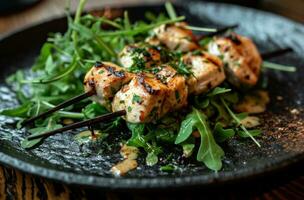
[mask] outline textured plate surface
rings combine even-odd
[[[263,130],[263,136],[258,139],[262,146],[261,148],[256,147],[250,140],[242,140],[238,139],[232,140],[223,145],[226,154],[222,171],[215,173],[207,169],[199,163],[180,159],[177,155],[173,155],[174,162],[179,163],[181,168],[172,174],[159,171],[160,164],[152,167],[146,167],[141,159],[138,169],[121,178],[114,178],[109,171],[112,165],[121,159],[119,155],[118,138],[129,138],[128,133],[114,133],[107,139],[113,146],[113,150],[108,150],[104,143],[80,146],[73,138],[72,132],[53,136],[47,139],[42,145],[35,149],[26,151],[20,147],[20,142],[27,134],[26,130],[17,130],[13,127],[16,119],[0,116],[0,162],[27,172],[67,183],[84,185],[105,188],[128,188],[132,189],[148,188],[187,187],[195,185],[205,185],[245,179],[277,170],[301,161],[304,157],[304,118],[303,111],[304,93],[303,89],[304,61],[304,26],[278,16],[246,8],[224,4],[204,3],[189,3],[178,7],[179,13],[185,15],[190,23],[194,25],[215,25],[219,26],[235,24],[241,24],[236,31],[250,37],[255,41],[262,52],[288,46],[294,47],[295,52],[272,60],[284,64],[295,65],[299,70],[295,73],[267,72],[271,102],[267,113],[260,115],[263,122],[260,128]],[[64,31],[66,27],[65,19],[57,19],[19,32],[0,41],[0,76],[1,80],[0,91],[0,109],[17,106],[14,94],[4,83],[4,78],[18,69],[30,67],[46,37],[48,32]],[[160,12],[161,7],[157,6],[128,8],[132,18],[137,19],[141,18],[144,12],[148,10]],[[279,95],[283,100],[276,100]]]

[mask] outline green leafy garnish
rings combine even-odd
[[[108,110],[103,106],[98,103],[94,102],[91,102],[93,103],[87,105],[82,111],[82,112],[86,118],[91,119],[104,114],[108,113]]]
[[[214,88],[211,92],[206,95],[209,96],[209,97],[221,94],[226,93],[231,91],[231,89],[223,88],[219,87],[215,87],[217,88]]]
[[[161,166],[160,169],[161,171],[166,172],[172,172],[177,168],[173,165],[168,164],[170,165]]]
[[[216,141],[218,142],[222,142],[226,141],[226,140],[231,138],[235,135],[235,131],[232,129],[224,129],[222,124],[219,122],[217,122],[214,128],[214,136]]]
[[[47,123],[46,126],[39,127],[30,129],[28,131],[33,135],[39,135],[45,132],[57,129],[62,127],[62,125],[56,123],[53,117],[47,119]],[[26,137],[21,143],[21,147],[26,149],[31,148],[39,144],[43,139],[43,138],[36,139],[32,140],[28,140]]]
[[[142,100],[141,97],[135,94],[134,93],[132,100],[133,105],[135,103],[141,103]]]
[[[203,38],[203,39],[199,41],[199,44],[201,47],[205,47],[213,40],[212,37],[205,37],[207,38]]]
[[[32,103],[31,102],[27,102],[22,105],[18,107],[11,109],[7,109],[0,112],[1,115],[4,115],[12,117],[19,117],[24,118],[28,116],[28,113],[32,105]]]
[[[263,61],[262,66],[263,68],[276,70],[281,71],[290,72],[294,72],[298,69],[296,67],[292,66],[285,65],[274,63],[269,62],[265,61]]]
[[[225,100],[223,99],[225,98],[221,98],[221,100],[223,104],[227,110],[228,112],[235,121],[238,124],[236,125],[241,127],[240,128],[244,131],[243,134],[243,135],[247,135],[250,138],[256,143],[258,147],[262,147],[261,146],[259,143],[250,132],[246,129],[244,125],[241,124],[241,118],[239,118],[236,114],[235,115],[232,111],[228,106]]]
[[[222,162],[221,160],[224,155],[224,152],[220,146],[216,143],[212,133],[206,119],[205,115],[197,109],[193,108],[192,112],[187,115],[186,119],[182,122],[180,130],[176,139],[175,144],[178,144],[186,140],[191,134],[195,130],[199,131],[201,137],[201,141],[199,149],[197,155],[197,160],[203,162],[209,168],[215,171],[220,170],[222,166]]]
[[[173,6],[171,3],[172,2],[166,2],[165,5],[166,10],[170,18],[171,19],[175,19],[177,16]]]

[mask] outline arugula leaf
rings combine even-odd
[[[235,135],[235,131],[232,129],[224,129],[221,123],[219,122],[217,122],[214,128],[214,132],[213,130],[215,140],[218,142],[223,142],[230,138],[231,138]]]
[[[42,143],[42,138],[35,139],[33,140],[28,140],[27,138],[25,139],[21,142],[21,147],[25,149],[28,149],[34,147],[40,143],[41,141]],[[38,133],[36,134],[32,134],[35,135],[39,135]]]
[[[187,158],[191,156],[195,147],[195,144],[193,143],[182,143],[183,152],[183,156]]]
[[[202,113],[199,113],[196,109],[196,114],[199,120],[200,120],[200,124],[197,125],[197,129],[198,129],[201,136],[201,143],[198,152],[197,156],[197,160],[200,161],[204,162],[207,167],[212,170],[217,171],[221,169],[222,167],[222,162],[221,160],[224,155],[224,152],[220,146],[216,143],[205,117]]]
[[[177,168],[173,165],[168,164],[170,165],[161,166],[160,169],[161,171],[166,172],[172,172]]]
[[[211,105],[213,105],[216,109],[218,111],[218,115],[216,119],[216,121],[220,121],[226,124],[229,124],[230,123],[230,119],[231,119],[228,113],[226,112],[225,107],[224,107],[214,99],[211,99]]]
[[[239,100],[238,94],[235,92],[229,92],[231,93],[226,93],[221,95],[221,97],[231,103],[236,104]]]
[[[217,87],[215,88],[210,92],[206,95],[209,97],[210,97],[221,94],[226,93],[231,91],[231,89],[224,88],[220,87]]]
[[[196,122],[197,124],[197,119],[194,113],[192,111],[191,113],[187,115],[185,119],[182,121],[180,130],[175,141],[175,144],[179,144],[183,142],[188,139],[194,130],[195,128]]]
[[[173,143],[174,143],[175,139],[176,139],[176,135],[175,134],[173,129],[172,131],[172,127],[168,128],[166,128],[158,127],[154,132],[155,135],[157,140],[162,142]]]
[[[186,118],[182,123],[181,128],[176,139],[175,143],[178,144],[186,140],[191,134],[193,130],[197,129],[201,136],[201,143],[198,152],[197,156],[197,160],[202,162],[210,169],[217,171],[221,169],[222,163],[221,159],[225,153],[220,146],[216,143],[208,124],[206,116],[195,108],[193,108],[192,113],[188,114]]]
[[[28,103],[23,104],[18,107],[10,109],[2,110],[0,113],[2,115],[4,115],[13,117],[17,117],[24,118],[28,117],[28,112],[32,106],[32,102],[26,102]]]
[[[93,103],[87,105],[82,111],[82,112],[87,119],[91,119],[104,114],[108,113],[108,110],[103,106],[98,103],[94,102],[91,102]]]
[[[148,147],[145,140],[143,136],[145,129],[145,124],[140,124],[126,123],[130,131],[131,129],[132,134],[131,138],[127,141],[127,145],[130,146],[139,147],[148,148]]]
[[[48,125],[47,123],[46,127],[41,127],[33,128],[29,130],[28,131],[33,135],[39,135],[45,132],[57,129],[62,127],[62,125],[58,124],[56,124],[56,121],[51,117],[49,118],[48,119]],[[26,149],[31,148],[39,144],[44,138],[40,138],[32,140],[28,140],[26,137],[21,143],[21,147]]]
[[[228,106],[224,99],[222,97],[221,100],[223,104],[227,110],[228,112],[235,121],[237,124],[238,125],[239,125],[244,132],[244,134],[251,138],[257,145],[258,147],[262,147],[261,146],[259,143],[251,134],[246,128],[246,127],[241,124],[241,120],[236,116]]]
[[[195,96],[194,99],[194,103],[197,108],[204,109],[208,107],[210,103],[210,99],[208,98],[201,99],[200,97],[202,96]]]
[[[238,121],[241,121],[247,117],[248,115],[248,113],[244,113],[246,112],[242,113],[238,113],[234,115],[240,120]]]
[[[153,152],[149,152],[147,155],[146,159],[146,163],[148,166],[152,166],[156,164],[157,164],[158,160],[158,158],[157,154],[154,153],[156,152],[151,151]]]
[[[262,133],[261,130],[248,130],[249,134],[254,137],[257,136],[258,136]],[[237,133],[240,137],[245,138],[251,137],[244,131],[240,131],[242,130],[238,131],[237,132]]]
[[[139,124],[127,123],[128,128],[131,130],[132,134],[131,138],[128,140],[126,144],[129,146],[140,147],[142,148],[148,153],[146,159],[146,164],[150,166],[155,165],[158,161],[158,157],[157,155],[162,151],[159,147],[152,143],[151,145],[149,142],[149,140],[155,136],[154,132],[150,132],[149,134],[145,135],[144,134],[146,126],[145,124]]]
[[[48,43],[45,43],[42,47],[40,51],[40,54],[36,61],[36,63],[32,68],[33,71],[41,70],[45,67],[44,63],[45,64],[48,58],[51,54],[52,46],[53,48],[52,44],[47,42]]]
[[[74,71],[77,67],[77,62],[75,58],[74,60],[67,68],[62,71],[58,72],[58,74],[54,75],[52,75],[46,76],[37,80],[28,81],[30,82],[28,83],[43,84],[47,84],[52,82],[57,81],[65,77]]]

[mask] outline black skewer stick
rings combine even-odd
[[[207,33],[209,34],[199,35],[197,38],[197,40],[200,40],[206,37],[212,37],[216,35],[219,35],[226,32],[227,31],[231,29],[234,29],[238,27],[239,26],[238,24],[234,24],[234,25],[224,27],[224,28],[219,29],[215,32]]]
[[[293,52],[293,49],[289,47],[287,48],[280,49],[270,52],[268,52],[261,54],[261,57],[264,59],[268,59],[278,56],[282,55],[286,53]]]
[[[70,130],[87,126],[90,126],[94,124],[110,120],[116,117],[118,117],[126,114],[126,111],[124,110],[120,110],[122,111],[118,111],[103,115],[95,118],[71,124],[58,129],[47,132],[41,134],[29,136],[27,139],[30,140],[32,140],[40,138],[45,138],[52,135],[66,131]]]
[[[34,117],[27,119],[22,122],[22,126],[24,126],[31,123],[40,118],[43,118],[50,114],[59,110],[63,108],[74,104],[75,103],[87,98],[94,95],[96,92],[92,90],[90,91],[89,91],[80,95],[76,96],[71,99],[67,100],[51,109],[44,112]]]

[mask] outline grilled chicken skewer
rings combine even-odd
[[[259,76],[262,59],[253,42],[249,39],[243,36],[233,34],[228,37],[214,37],[213,41],[208,45],[207,52],[200,50],[191,31],[184,28],[185,23],[180,23],[173,25],[167,25],[154,30],[155,35],[146,40],[150,46],[146,46],[141,44],[127,45],[120,55],[120,60],[123,68],[112,63],[107,62],[97,63],[87,74],[84,81],[86,93],[93,95],[93,100],[98,102],[114,112],[111,114],[125,115],[126,122],[141,123],[149,122],[162,117],[169,112],[178,109],[187,105],[187,99],[190,94],[199,94],[204,93],[222,83],[227,76],[229,82],[237,87],[255,85]],[[168,57],[162,55],[161,51],[163,47],[173,50],[184,52],[199,50],[199,52],[191,52],[182,56],[181,61],[190,68],[192,75],[187,77],[178,74],[176,70],[171,66],[161,64],[168,62]],[[149,72],[144,72],[136,74],[128,72],[136,63],[133,62],[135,58],[140,58],[144,61],[142,69],[154,68]],[[157,47],[154,45],[161,45]]]
[[[113,99],[112,104],[111,111],[126,110],[125,120],[134,123],[142,123],[154,121],[160,118],[169,112],[178,109],[187,105],[187,99],[189,94],[198,94],[206,92],[222,83],[225,79],[223,65],[220,59],[203,51],[198,55],[186,54],[181,61],[188,64],[193,74],[186,78],[178,73],[174,68],[169,65],[162,65],[153,68],[152,73],[144,72],[134,75],[124,71],[124,78],[117,77],[112,73],[99,73],[100,70],[105,71],[110,63],[103,63],[97,70],[95,66],[88,72],[85,78],[85,90],[88,91],[96,89],[97,96],[92,97],[94,100],[109,108],[109,100]],[[124,69],[116,67],[122,73]],[[115,88],[111,90],[107,89],[111,86]],[[129,66],[127,61],[124,66]],[[97,92],[100,91],[109,91],[111,92]],[[131,79],[130,83],[125,84]],[[94,73],[91,71],[97,71]]]
[[[178,73],[171,64],[161,65],[163,59],[161,49],[155,48],[154,43],[158,40],[158,45],[163,44],[169,49],[174,49],[179,48],[180,51],[198,50],[194,40],[185,40],[186,34],[189,38],[193,38],[192,32],[183,28],[185,24],[176,25],[154,30],[155,33],[153,43],[148,45],[142,44],[127,45],[120,54],[120,61],[123,66],[123,68],[108,62],[101,63],[90,70],[85,77],[85,91],[96,90],[96,95],[92,99],[107,107],[110,111],[115,112],[121,110],[126,110],[125,120],[134,123],[145,123],[157,120],[169,112],[178,109],[187,105],[187,96],[193,94],[197,95],[206,92],[222,83],[227,78],[229,82],[237,87],[252,86],[256,84],[259,76],[262,59],[255,46],[251,40],[245,37],[234,34],[224,37],[215,37],[213,41],[209,43],[208,48],[209,53],[201,50],[185,54],[181,57],[181,61],[188,66],[192,74],[186,78]],[[142,59],[141,73],[134,74],[126,71],[138,64],[134,59]]]

